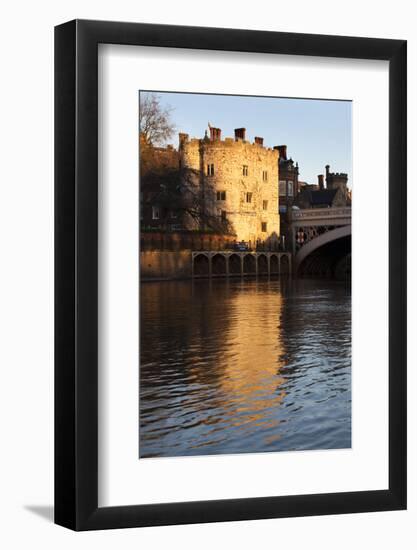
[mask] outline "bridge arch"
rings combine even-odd
[[[208,276],[210,273],[209,259],[207,255],[203,253],[201,253],[196,255],[193,259],[193,272],[195,276]]]
[[[245,254],[243,260],[243,272],[247,274],[256,274],[256,256],[250,253],[249,254]]]
[[[212,263],[212,274],[215,275],[225,275],[227,271],[226,262],[226,256],[220,253],[216,253],[211,259]]]
[[[229,257],[229,274],[232,275],[241,275],[242,271],[242,264],[240,256],[237,254],[231,254]]]
[[[275,254],[271,254],[270,259],[270,273],[273,274],[278,274],[279,272],[279,257]]]
[[[258,261],[258,275],[268,275],[269,273],[268,259],[266,255],[264,254],[260,254],[257,259]]]
[[[334,248],[340,244],[340,256],[339,260],[350,251],[351,229],[351,225],[347,225],[338,227],[320,235],[306,243],[297,253],[294,258],[294,273],[298,275],[306,271],[311,271],[317,275],[326,276],[330,276],[333,269],[334,271],[334,264],[337,258],[332,256],[332,263],[325,260],[324,252],[332,246]],[[321,251],[324,254],[320,255]]]

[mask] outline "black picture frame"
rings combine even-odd
[[[406,509],[406,41],[212,28],[205,28],[97,21],[75,20],[55,27],[55,374],[55,523],[76,530],[85,530],[332,514]],[[328,494],[314,494],[113,507],[98,507],[98,284],[98,44],[119,44],[345,58],[386,60],[389,64],[389,489]]]

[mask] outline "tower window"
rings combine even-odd
[[[243,165],[243,176],[248,176],[248,167],[247,165]]]
[[[160,210],[159,206],[153,206],[152,209],[152,219],[156,220],[160,219]]]
[[[226,199],[226,191],[217,191],[216,196],[217,200],[220,201],[225,201]]]
[[[209,176],[213,176],[214,174],[214,164],[207,164],[207,175]]]
[[[263,210],[267,210],[268,208],[268,202],[267,200],[263,200]]]
[[[262,173],[262,178],[264,182],[268,181],[268,172],[264,170]]]
[[[227,214],[225,210],[222,210],[221,213],[221,218],[224,222],[226,220],[226,216]]]
[[[250,192],[247,192],[246,195],[246,203],[251,203],[252,201],[252,195],[254,195]]]
[[[267,232],[267,222],[261,222],[261,231],[263,232]]]

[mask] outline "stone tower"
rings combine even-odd
[[[347,186],[348,176],[346,173],[330,173],[330,166],[326,164],[325,170],[326,168],[326,188],[331,190],[336,189],[341,189],[344,197],[347,198],[348,196],[348,190]]]
[[[192,178],[196,191],[201,195],[201,202],[208,215],[216,216],[228,223],[230,232],[234,233],[238,241],[249,242],[252,246],[259,242],[275,242],[279,239],[278,166],[279,151],[264,147],[262,137],[255,137],[253,144],[246,140],[246,128],[236,128],[234,138],[221,139],[221,129],[210,127],[210,136],[206,134],[203,139],[190,139],[187,134],[179,134],[179,143],[180,165],[187,177]]]

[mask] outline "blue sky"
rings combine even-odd
[[[264,137],[264,145],[268,147],[284,144],[288,145],[288,156],[299,162],[300,180],[316,184],[318,174],[325,172],[325,165],[330,163],[331,171],[348,173],[351,187],[351,102],[347,101],[278,98],[176,93],[165,93],[159,92],[161,103],[173,107],[172,118],[177,131],[186,132],[192,137],[203,137],[208,124],[222,129],[222,138],[234,136],[234,128],[245,127],[247,139],[253,141],[254,136]],[[171,140],[176,147],[179,142],[176,135]]]

